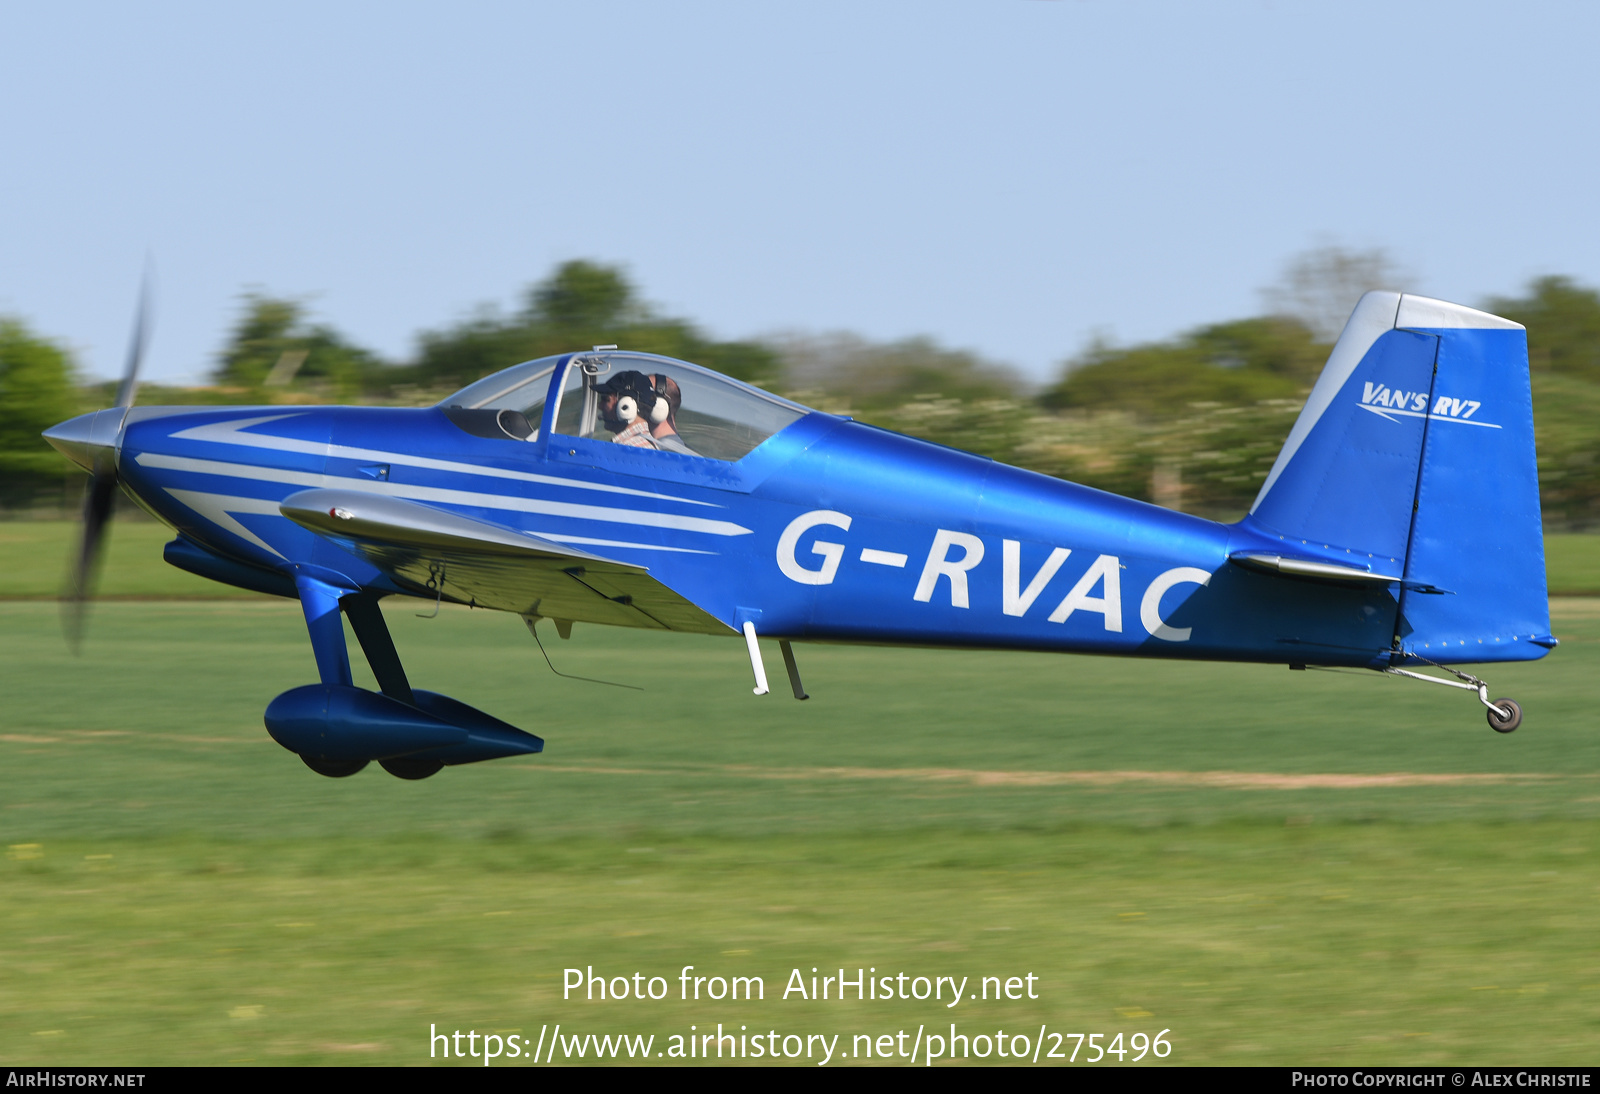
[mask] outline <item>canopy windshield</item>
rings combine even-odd
[[[810,412],[807,408],[692,364],[665,357],[610,351],[534,360],[496,373],[443,400],[439,406],[518,411],[538,430],[556,369],[561,369],[554,420],[554,433],[724,461],[738,460],[772,435]]]
[[[537,428],[540,418],[538,411],[546,399],[551,374],[564,355],[558,355],[525,362],[489,375],[443,399],[436,405],[440,407],[458,407],[469,410],[488,409],[510,409],[523,412]]]

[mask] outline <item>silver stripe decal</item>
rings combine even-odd
[[[751,534],[751,530],[731,522],[686,516],[449,489],[354,478],[145,452],[134,457],[139,466],[309,487],[338,487],[399,498],[481,508],[522,512],[584,520],[594,520],[728,536]]]
[[[222,495],[166,487],[166,492],[183,504],[209,521],[281,558],[285,556],[232,517],[229,513],[236,512],[282,517],[277,502],[263,499]]]
[[[657,545],[588,537],[556,534],[540,531],[526,533],[557,542],[630,549],[713,555],[717,552],[679,547]]]
[[[208,424],[179,431],[170,435],[173,439],[194,440],[318,456],[411,466],[427,469],[641,497],[716,508],[722,507],[712,503],[623,487],[589,483],[579,480],[521,472],[420,456],[260,434],[241,432],[248,427],[299,416],[295,414],[277,414]]]
[[[1335,345],[1325,366],[1250,509],[1253,514],[1266,497],[1277,480],[1377,339],[1393,328],[1401,301],[1400,293],[1374,291],[1364,295],[1358,303]]]
[[[166,487],[168,494],[209,521],[266,550],[281,558],[285,556],[232,517],[231,513],[246,513],[283,518],[279,502],[265,499],[224,495]],[[626,549],[713,555],[717,552],[694,549],[534,531],[526,533],[555,541]]]
[[[1488,313],[1449,302],[1405,293],[1394,323],[1397,329],[1418,330],[1425,332],[1444,329],[1525,329],[1522,324]]]

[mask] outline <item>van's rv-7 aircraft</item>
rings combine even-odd
[[[543,741],[458,701],[410,686],[377,603],[391,594],[512,612],[568,635],[573,621],[745,637],[758,695],[768,692],[759,637],[777,638],[795,697],[805,698],[791,643],[813,641],[1034,650],[1373,669],[1473,691],[1496,731],[1514,731],[1522,711],[1456,665],[1539,659],[1557,644],[1550,634],[1525,330],[1518,324],[1450,302],[1375,291],[1357,305],[1246,518],[1226,525],[1087,488],[807,408],[685,362],[602,347],[511,366],[427,408],[284,407],[131,407],[144,338],[141,318],[116,406],[53,426],[45,438],[92,474],[69,623],[74,636],[115,486],[177,532],[165,560],[208,579],[301,601],[321,682],[279,694],[264,713],[270,735],[322,775],[349,776],[375,760],[399,778],[425,778],[445,766],[541,751]],[[382,693],[354,688],[340,613],[349,619]]]

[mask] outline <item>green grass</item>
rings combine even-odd
[[[589,838],[464,841],[373,835],[290,841],[92,841],[45,845],[44,857],[0,865],[6,945],[0,1049],[8,1063],[424,1063],[430,1026],[536,1035],[558,1021],[570,1032],[685,1034],[691,1025],[854,1036],[957,1025],[959,1032],[1169,1032],[1175,1063],[1297,1064],[1594,1063],[1600,981],[1591,910],[1599,879],[1591,823],[1547,822],[1515,826],[1180,826],[1147,831],[1109,825],[986,834],[933,829],[804,837],[658,839],[636,846]],[[1037,1000],[931,1003],[782,999],[790,974],[843,969],[934,976],[1037,976]],[[767,996],[761,1002],[562,1000],[563,969],[667,978],[675,998],[683,965],[704,976],[760,975]]]
[[[126,600],[95,604],[82,658],[67,654],[49,601],[0,603],[0,1064],[427,1062],[427,1028],[653,1034],[714,1026],[842,1035],[937,1029],[1170,1034],[1176,1063],[1595,1063],[1600,1008],[1593,909],[1600,886],[1600,754],[1591,705],[1600,656],[1600,600],[1557,601],[1558,650],[1542,663],[1487,669],[1495,694],[1519,698],[1528,718],[1516,735],[1492,734],[1471,696],[1386,679],[1263,668],[1009,654],[799,647],[811,701],[752,697],[741,642],[578,627],[569,643],[546,637],[558,669],[644,686],[644,693],[554,678],[514,617],[448,608],[431,621],[392,601],[387,614],[413,679],[547,737],[544,755],[453,769],[416,784],[370,769],[346,781],[318,778],[266,736],[259,717],[270,697],[315,675],[296,605],[260,598],[230,601]],[[792,968],[973,977],[1037,974],[1039,1000],[820,1004],[779,998]],[[589,1002],[561,999],[562,969],[591,966],[608,974],[679,975],[761,975],[765,1002]],[[107,578],[140,541],[118,527]]]
[[[97,587],[98,595],[109,598],[211,599],[253,597],[258,595],[208,581],[164,563],[161,547],[175,536],[172,530],[151,520],[116,520],[110,525],[108,547]],[[52,598],[60,593],[80,534],[77,522],[53,520],[0,521],[0,600]]]
[[[1545,535],[1547,573],[1552,595],[1587,596],[1600,595],[1600,536],[1588,534],[1561,533]]]

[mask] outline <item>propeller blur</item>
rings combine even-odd
[[[73,651],[80,649],[87,605],[103,552],[104,542],[118,481],[115,457],[115,439],[123,418],[135,399],[140,368],[148,343],[151,314],[151,276],[147,267],[135,316],[134,327],[114,407],[90,416],[96,425],[78,441],[64,436],[58,441],[56,435],[68,422],[45,433],[50,442],[91,473],[84,494],[82,535],[69,576],[69,585],[63,596],[63,625]]]

